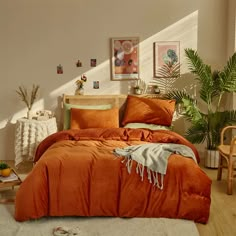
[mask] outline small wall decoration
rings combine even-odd
[[[99,89],[99,81],[93,81],[93,88],[95,89]]]
[[[178,41],[165,41],[161,42],[154,42],[153,48],[154,54],[154,77],[157,78],[176,78],[180,76],[180,42]]]
[[[96,63],[97,65],[96,59],[91,59],[90,63],[91,67],[96,67]]]
[[[57,74],[63,74],[63,68],[61,64],[60,63],[57,67]]]
[[[82,63],[79,59],[76,64],[77,67],[82,67]]]
[[[139,79],[139,38],[137,37],[125,37],[121,38],[112,38],[111,41],[111,80],[126,80]]]

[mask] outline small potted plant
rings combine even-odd
[[[140,95],[142,92],[142,90],[140,86],[138,85],[137,84],[134,88],[134,93],[138,95]]]
[[[10,175],[11,173],[11,168],[8,164],[4,162],[0,162],[0,175],[6,177]]]
[[[160,87],[159,89],[158,85],[154,85],[153,87],[155,95],[156,94],[160,94]]]

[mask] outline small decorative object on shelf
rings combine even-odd
[[[34,85],[34,83],[30,94],[29,96],[28,94],[28,90],[23,86],[19,86],[17,91],[16,92],[24,103],[25,103],[28,109],[27,116],[28,119],[32,119],[33,115],[31,110],[37,96],[38,91],[39,89],[39,85]]]
[[[49,110],[40,110],[36,112],[36,116],[35,119],[39,121],[45,121],[52,118],[53,116],[54,118],[54,112],[53,112]]]
[[[3,176],[0,176],[0,182],[6,183],[9,182],[15,181],[19,179],[17,175],[12,171],[8,174],[10,175],[5,176],[1,175]]]
[[[10,175],[11,174],[11,170],[10,166],[6,163],[4,162],[0,162],[0,175],[4,177],[6,177]]]
[[[156,94],[160,94],[160,87],[159,89],[158,85],[154,85],[153,87],[155,95]]]
[[[142,90],[139,85],[136,85],[134,88],[134,92],[137,96],[138,95],[142,94]]]
[[[84,73],[81,77],[81,79],[76,81],[76,83],[77,89],[76,87],[75,95],[82,95],[84,94],[84,90],[83,85],[84,87],[84,82],[88,81],[87,80],[87,78],[85,74]]]
[[[133,87],[134,91],[134,94],[139,95],[143,94],[147,90],[147,86],[145,82],[146,81],[140,80],[142,79],[138,79],[135,86]]]

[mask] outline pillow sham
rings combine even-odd
[[[104,110],[85,109],[81,109],[71,108],[71,113],[70,128],[72,129],[76,129],[97,128],[119,128],[119,109],[115,108]]]
[[[139,123],[129,123],[125,125],[124,128],[143,128],[153,130],[170,130],[173,128],[170,126],[157,125],[153,124]]]
[[[64,110],[64,118],[63,129],[66,130],[70,128],[70,110],[71,108],[84,109],[91,109],[102,110],[111,109],[112,107],[112,105],[111,104],[97,105],[79,105],[73,104],[65,103],[63,104]]]
[[[143,123],[161,125],[167,126],[171,126],[173,116],[175,109],[175,100],[166,100],[154,98],[147,98],[128,95],[124,117],[122,121],[123,126],[127,124],[128,123]]]

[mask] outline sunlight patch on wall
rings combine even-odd
[[[143,41],[140,45],[140,54],[142,55],[140,59],[141,69],[141,77],[147,84],[153,77],[153,42],[162,41],[180,41],[180,53],[181,75],[182,78],[178,79],[178,84],[175,83],[176,79],[166,79],[158,78],[162,92],[165,91],[165,87],[166,87],[165,83],[171,83],[170,87],[171,86],[177,88],[183,88],[191,90],[194,88],[193,82],[194,81],[190,79],[186,84],[186,80],[189,76],[185,74],[188,72],[187,65],[185,58],[184,51],[185,48],[190,48],[197,49],[198,37],[198,11],[195,11],[161,31]]]

